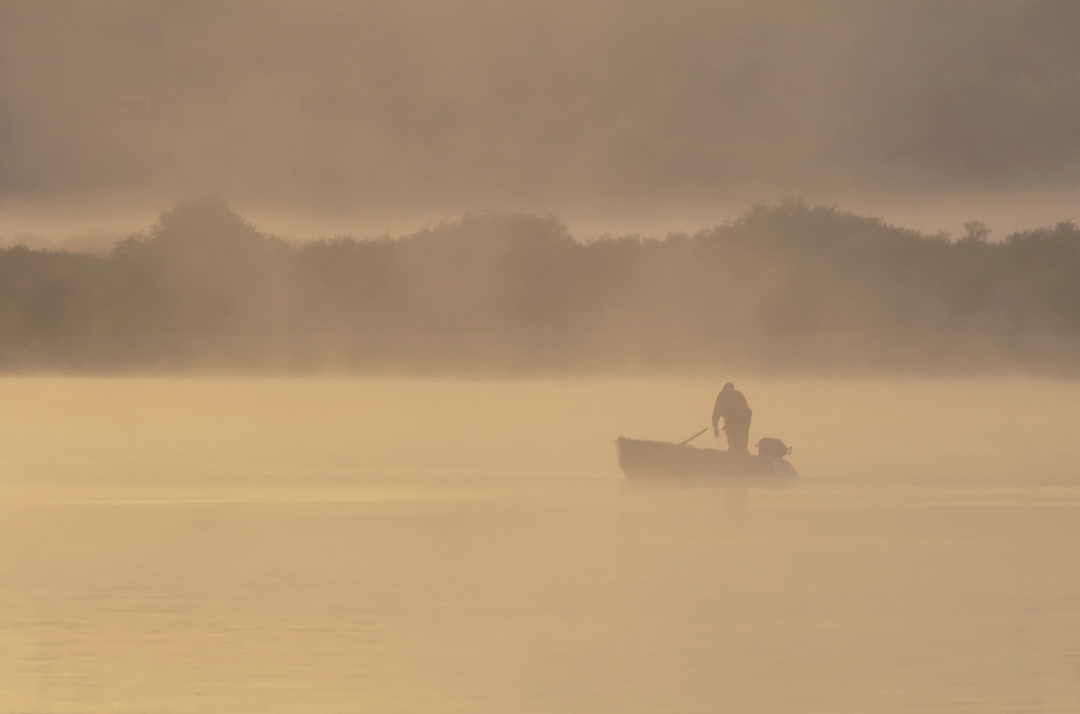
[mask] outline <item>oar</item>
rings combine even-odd
[[[681,443],[680,445],[686,445],[690,442],[695,439],[702,434],[708,431],[709,427],[706,427]]]

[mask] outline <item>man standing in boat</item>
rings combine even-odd
[[[743,394],[735,389],[734,384],[729,382],[724,385],[723,389],[717,396],[712,417],[714,436],[719,437],[719,420],[722,416],[724,420],[723,429],[726,433],[729,452],[748,453],[749,430],[752,412]]]

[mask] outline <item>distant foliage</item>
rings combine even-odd
[[[674,234],[661,241],[621,236],[581,244],[556,218],[519,214],[478,214],[395,239],[358,240],[343,236],[298,246],[260,232],[219,200],[185,203],[167,212],[145,233],[129,237],[105,257],[14,248],[0,251],[0,368],[107,370],[205,369],[537,372],[567,370],[732,368],[784,372],[957,372],[994,369],[1073,372],[1080,366],[1080,231],[1074,223],[1018,233],[996,243],[983,223],[971,222],[960,240],[922,234],[831,208],[789,201],[776,206],[755,206],[736,221],[690,235]]]

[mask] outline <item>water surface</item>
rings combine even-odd
[[[501,382],[334,379],[0,379],[0,712],[822,712],[1072,712],[1080,710],[1080,471],[1080,384],[1027,381],[738,381],[755,411],[752,437],[778,436],[792,444],[800,479],[788,488],[628,485],[615,466],[612,440],[619,435],[682,440],[705,425],[721,381],[637,380]]]

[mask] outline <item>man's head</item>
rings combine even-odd
[[[734,391],[735,389],[734,384],[730,382],[727,382],[723,387],[723,391],[727,392],[730,391]]]

